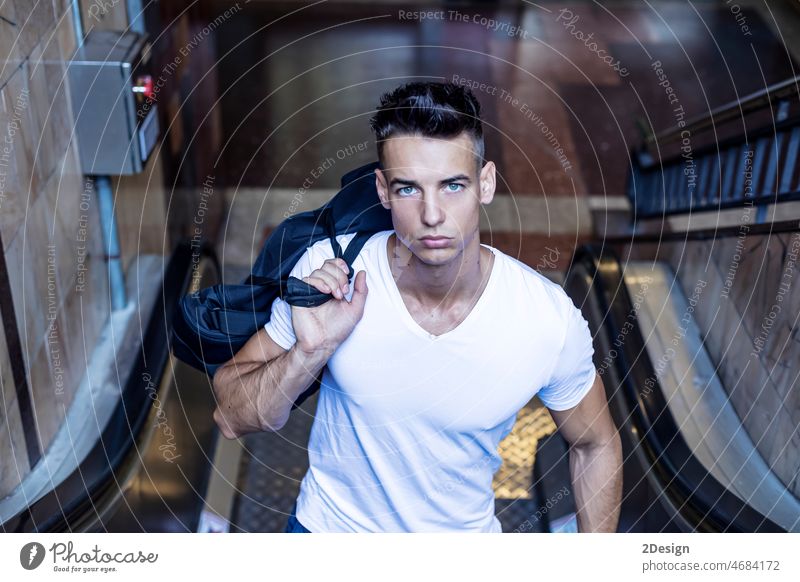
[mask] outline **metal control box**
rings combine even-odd
[[[76,124],[76,133],[83,174],[93,175],[128,175],[141,172],[158,138],[159,132],[158,115],[149,67],[150,49],[145,36],[131,31],[91,31],[70,62],[68,70],[71,98]]]

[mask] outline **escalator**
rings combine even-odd
[[[10,532],[172,532],[198,531],[210,477],[214,471],[214,450],[219,436],[211,414],[214,406],[213,395],[208,377],[171,356],[169,342],[173,313],[181,297],[192,287],[204,287],[218,283],[220,269],[211,247],[182,244],[177,247],[166,266],[155,305],[143,325],[141,344],[137,359],[127,379],[121,386],[121,397],[110,419],[93,449],[68,477],[24,510],[2,524],[3,531]]]
[[[659,332],[680,318],[681,310],[671,310],[670,304],[686,297],[665,265],[649,262],[629,264],[624,270],[610,248],[587,245],[576,251],[563,287],[581,309],[595,338],[595,364],[602,375],[612,415],[622,437],[624,465],[623,496],[619,532],[776,532],[800,530],[800,505],[764,464],[732,410],[713,372],[708,372],[702,345],[693,347],[690,341],[679,342],[694,352],[686,359],[673,349],[670,361],[653,360],[659,346]],[[683,380],[670,384],[668,370],[676,366],[688,366],[679,377]],[[647,297],[661,303],[658,318],[647,311]],[[691,404],[687,409],[681,391],[689,385]]]
[[[624,270],[613,252],[592,245],[577,249],[563,286],[589,323],[595,340],[595,363],[603,378],[613,419],[621,431],[624,458],[623,497],[619,528],[620,532],[767,532],[800,531],[800,506],[770,472],[719,395],[721,388],[700,364],[699,351],[691,357],[694,377],[701,375],[705,386],[689,410],[681,410],[678,388],[668,382],[662,366],[656,363],[660,332],[671,331],[667,298],[686,297],[674,277],[658,262],[629,263]],[[141,352],[111,419],[91,453],[66,480],[3,525],[5,532],[107,531],[112,532],[177,532],[201,530],[209,482],[217,470],[219,436],[212,419],[213,395],[207,376],[174,359],[169,352],[170,324],[178,299],[190,290],[216,284],[220,275],[214,252],[203,246],[199,256],[186,244],[174,252],[165,271],[160,296],[145,329]],[[549,455],[537,451],[537,475],[550,475],[544,487],[560,487],[569,471],[540,466]],[[700,418],[701,435],[689,421]],[[563,464],[567,456],[560,453],[550,456]],[[648,312],[645,294],[657,304]],[[649,280],[649,292],[642,293],[643,280]],[[549,491],[537,491],[542,500],[550,497]],[[675,367],[684,361],[677,357],[668,365]],[[653,309],[660,309],[660,317],[652,318]],[[714,451],[714,442],[725,445]]]

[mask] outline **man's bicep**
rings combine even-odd
[[[538,392],[539,398],[545,406],[552,410],[566,410],[575,407],[589,391],[595,378],[596,370],[593,360],[594,351],[593,340],[587,321],[583,317],[580,310],[575,307],[571,300],[565,294],[564,299],[567,304],[563,345],[557,355],[549,380]]]
[[[606,394],[602,378],[599,374],[595,373],[594,382],[589,390],[576,406],[565,410],[549,410],[559,431],[568,443],[575,445],[605,441],[612,436],[616,430],[608,410]]]

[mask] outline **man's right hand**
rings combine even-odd
[[[321,267],[302,279],[322,293],[331,293],[334,298],[321,305],[313,308],[291,306],[292,322],[298,347],[302,351],[327,351],[331,353],[348,337],[358,322],[362,318],[367,294],[366,271],[361,271],[356,274],[353,284],[354,289],[350,302],[345,297],[349,291],[348,268],[345,261],[341,258],[326,260]]]

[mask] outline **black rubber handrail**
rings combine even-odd
[[[630,412],[628,422],[633,424],[648,462],[644,470],[655,476],[663,491],[680,511],[682,517],[698,531],[739,532],[784,532],[785,530],[744,502],[713,477],[691,451],[671,413],[646,350],[630,297],[623,279],[623,273],[618,258],[610,249],[591,244],[578,248],[572,258],[567,277],[575,276],[582,270],[586,272],[592,282],[591,292],[595,295],[601,310],[606,316],[603,326],[611,343],[621,332],[620,322],[631,321],[634,326],[626,335],[626,341],[620,346],[615,363],[621,382],[620,389],[615,391],[614,397],[622,399],[625,408]],[[647,394],[642,393],[648,381],[652,385]]]
[[[649,135],[645,139],[645,144],[657,143],[666,143],[680,138],[683,133],[687,130],[694,133],[710,129],[716,124],[721,124],[734,119],[738,119],[742,115],[768,107],[773,102],[797,95],[800,91],[800,77],[793,77],[772,85],[716,108],[707,113],[702,114],[689,119],[683,125],[671,127],[663,131]]]
[[[603,239],[605,245],[624,245],[640,243],[679,242],[694,240],[714,240],[724,238],[744,236],[766,236],[776,234],[800,231],[800,220],[796,219],[776,222],[737,225],[689,230],[634,233],[609,236]]]
[[[57,532],[72,531],[74,525],[82,522],[87,515],[95,512],[100,500],[119,485],[123,479],[123,468],[130,459],[138,455],[136,444],[147,427],[145,423],[154,403],[145,390],[143,377],[160,379],[165,373],[170,351],[169,340],[173,313],[179,300],[186,292],[190,283],[193,253],[197,253],[219,264],[211,246],[204,242],[193,247],[188,243],[179,244],[171,256],[164,273],[160,290],[147,324],[140,351],[122,392],[122,397],[96,444],[84,460],[65,480],[41,498],[0,526],[4,532]]]

